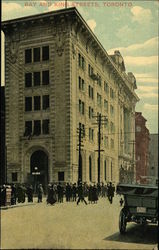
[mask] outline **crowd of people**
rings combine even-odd
[[[77,184],[68,183],[64,184],[65,183],[48,184],[47,191],[45,192],[42,186],[42,184],[38,184],[36,188],[34,187],[30,184],[18,184],[4,185],[0,187],[0,206],[5,206],[6,204],[7,194],[7,190],[10,189],[10,205],[14,205],[17,203],[23,203],[26,201],[26,197],[27,199],[28,203],[33,202],[33,197],[37,197],[37,202],[39,203],[43,201],[43,197],[46,193],[47,198],[46,199],[47,204],[49,204],[53,205],[57,202],[59,203],[63,203],[64,201],[64,197],[66,202],[76,202],[78,206],[79,202],[83,202],[86,204],[90,204],[94,203],[94,204],[98,202],[99,197],[107,197],[111,205],[113,200],[115,189],[114,185],[110,182],[105,185],[103,183],[101,184],[93,184],[81,183],[81,182]],[[89,201],[86,201],[86,197],[87,199]]]

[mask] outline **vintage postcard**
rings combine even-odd
[[[1,39],[1,123],[0,198],[1,228],[1,249],[101,249],[158,250],[158,231],[158,20],[159,1],[129,0],[81,0],[77,1],[39,0],[2,0]]]

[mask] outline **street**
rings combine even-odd
[[[133,223],[129,223],[127,226],[127,231],[125,235],[120,235],[118,226],[119,214],[121,208],[119,205],[120,196],[115,196],[112,206],[109,202],[107,198],[100,198],[97,204],[87,204],[81,203],[77,206],[75,202],[65,202],[62,204],[57,203],[53,206],[45,204],[47,200],[43,199],[43,203],[36,203],[34,205],[19,207],[1,211],[1,249],[79,249],[153,249],[157,243],[157,225],[147,225],[144,231],[141,225],[137,225]]]

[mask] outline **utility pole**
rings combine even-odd
[[[82,144],[82,140],[84,133],[84,132],[81,126],[81,123],[79,123],[79,128],[77,128],[77,133],[79,133],[79,141],[77,146],[78,146],[79,155],[78,166],[78,185],[82,180],[82,162],[81,151],[83,146]]]
[[[103,123],[101,122],[105,122],[101,119],[104,117],[105,119],[105,116],[103,116],[100,114],[97,116],[92,116],[97,118],[98,130],[98,150],[94,150],[97,151],[98,151],[98,182],[100,185],[100,175],[101,177],[100,172],[100,168],[101,170],[100,166],[101,154],[99,154],[103,151],[105,151],[101,149],[101,126]]]

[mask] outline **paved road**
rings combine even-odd
[[[130,222],[127,228],[127,233],[124,235],[120,235],[118,229],[118,220],[120,209],[118,196],[116,197],[111,206],[106,198],[101,198],[97,204],[87,205],[81,203],[77,206],[74,202],[59,204],[55,204],[55,206],[48,205],[44,202],[40,204],[36,204],[31,206],[24,206],[1,211],[1,249],[27,249],[31,248],[38,249],[97,249],[153,249],[157,243],[157,227],[153,225],[148,225],[143,233],[142,226],[131,223]]]

